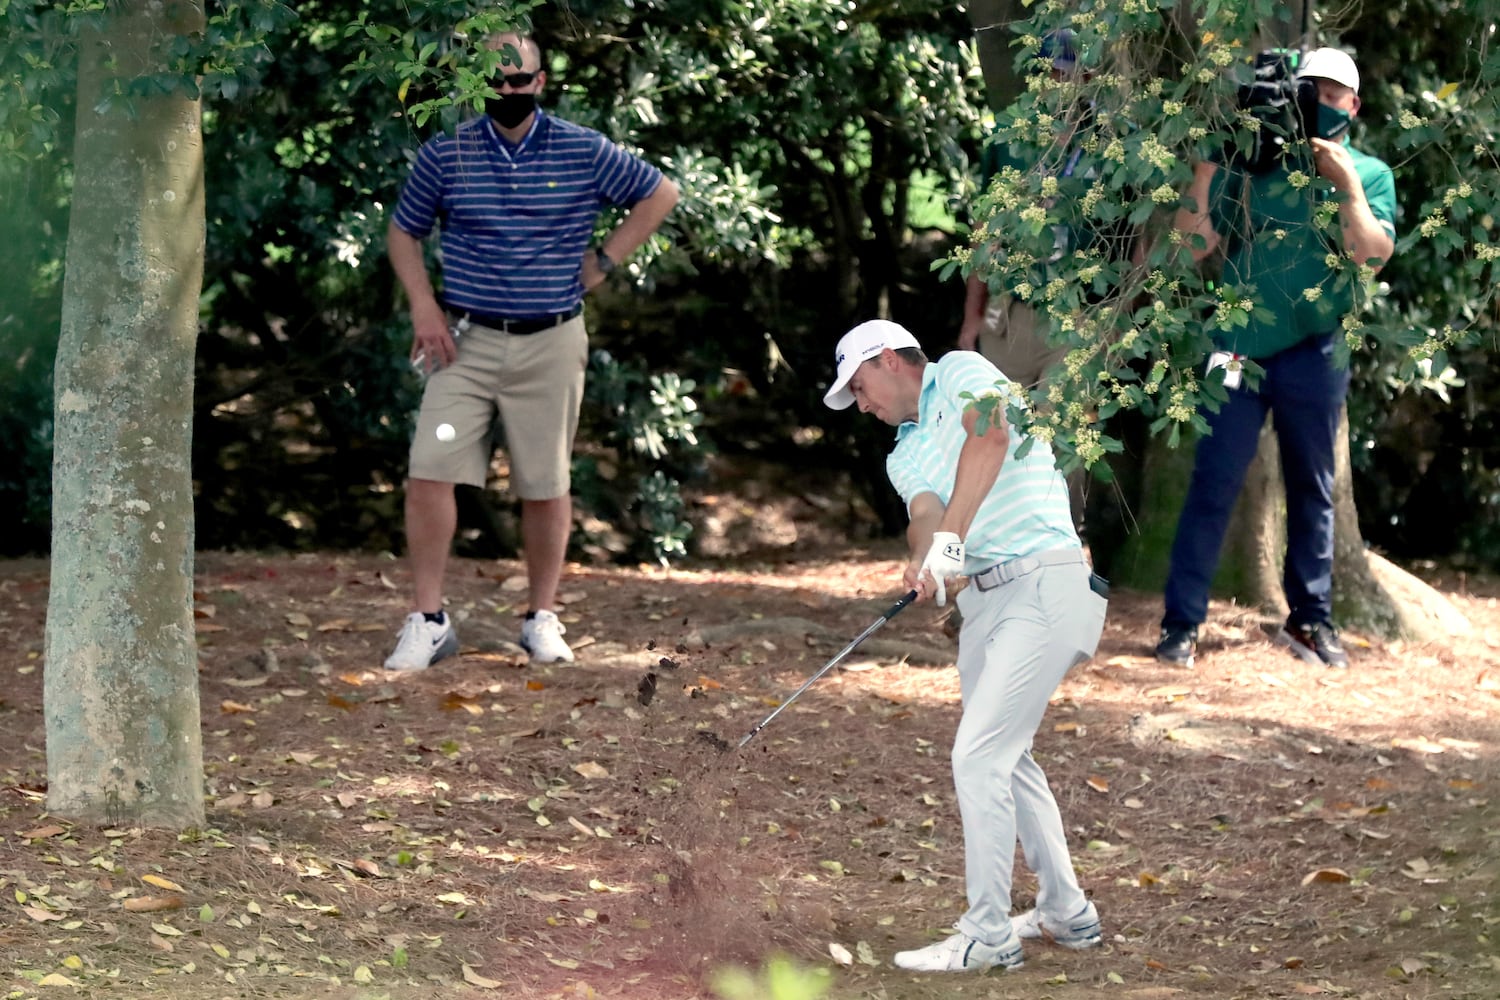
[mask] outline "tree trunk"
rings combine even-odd
[[[1449,601],[1406,572],[1367,552],[1360,534],[1351,478],[1346,414],[1341,421],[1334,488],[1335,519],[1334,624],[1374,637],[1427,640],[1468,631],[1469,623]],[[1261,433],[1260,446],[1232,515],[1213,587],[1213,595],[1258,609],[1273,619],[1285,618],[1288,610],[1281,584],[1285,547],[1285,499],[1275,435],[1269,422]],[[1129,537],[1113,562],[1112,572],[1115,583],[1141,590],[1160,591],[1167,580],[1171,543],[1191,473],[1193,448],[1190,442],[1171,450],[1160,437],[1147,445],[1137,532]]]
[[[1017,11],[1017,0],[971,0],[967,10],[976,35],[978,55],[986,85],[987,100],[991,109],[997,111],[1006,107],[1019,96],[1023,88],[1022,78],[1014,69],[1015,50],[1011,47],[1012,35],[1005,29],[1011,22],[1027,15],[1024,11]]]
[[[99,110],[117,81],[166,70],[164,50],[172,37],[203,30],[201,7],[123,0],[81,33],[74,187],[56,373],[52,573],[46,633],[45,707],[49,811],[88,822],[182,828],[204,821],[202,760],[192,588],[194,521],[190,453],[194,349],[205,237],[200,104],[179,94],[115,99]]]

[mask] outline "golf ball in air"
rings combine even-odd
[[[444,423],[437,426],[435,433],[439,440],[444,442],[451,441],[455,438],[456,434],[455,428],[450,424]]]

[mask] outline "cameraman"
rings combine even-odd
[[[1283,585],[1290,615],[1275,640],[1309,663],[1345,668],[1349,663],[1331,619],[1334,512],[1335,446],[1349,381],[1349,370],[1334,363],[1334,347],[1344,316],[1354,311],[1354,281],[1329,266],[1330,254],[1377,270],[1394,252],[1395,188],[1388,165],[1349,146],[1346,132],[1360,107],[1358,70],[1350,56],[1336,48],[1319,48],[1305,55],[1290,85],[1307,90],[1301,117],[1310,149],[1293,142],[1273,162],[1237,160],[1198,163],[1185,203],[1173,223],[1179,231],[1202,238],[1203,246],[1191,245],[1195,260],[1204,258],[1224,242],[1223,282],[1228,286],[1251,286],[1270,319],[1251,316],[1246,327],[1214,333],[1217,362],[1231,356],[1224,375],[1229,400],[1215,413],[1204,414],[1210,431],[1198,441],[1191,480],[1174,539],[1157,660],[1192,668],[1200,624],[1205,620],[1210,589],[1230,515],[1255,452],[1267,411],[1273,412],[1286,495],[1287,541]],[[1332,198],[1337,204],[1337,233],[1315,221],[1315,206]],[[1237,359],[1251,359],[1265,371],[1254,389],[1240,382]],[[1314,169],[1320,181],[1298,185]]]

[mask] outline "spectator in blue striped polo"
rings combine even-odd
[[[519,639],[534,663],[574,660],[554,608],[572,522],[570,464],[584,384],[588,347],[581,300],[653,234],[679,199],[678,188],[657,169],[595,131],[547,114],[537,103],[547,83],[542,50],[531,37],[503,33],[487,41],[503,55],[486,114],[422,145],[388,228],[388,254],[408,299],[413,330],[412,362],[429,374],[410,451],[405,517],[415,601],[386,669],[420,670],[458,650],[457,635],[443,605],[443,579],[456,524],[455,483],[484,487],[492,448],[490,433],[496,412],[504,425],[513,492],[519,497],[529,604]],[[440,230],[441,294],[428,274],[422,244],[436,226]],[[597,219],[606,205],[628,208],[619,225],[597,246],[591,244]]]
[[[893,956],[896,966],[913,971],[952,972],[1021,967],[1024,939],[1047,939],[1072,950],[1100,944],[1100,916],[1075,877],[1057,803],[1030,748],[1051,696],[1069,669],[1094,655],[1105,618],[1107,585],[1092,574],[1073,525],[1066,486],[1047,443],[1034,438],[1023,455],[1023,438],[1007,416],[1010,381],[978,352],[957,350],[930,364],[914,335],[898,324],[876,319],[852,328],[837,344],[836,376],[824,400],[833,410],[857,406],[898,430],[886,466],[889,479],[908,507],[910,559],[903,573],[904,585],[943,606],[960,576],[969,580],[954,596],[962,616],[957,661],[963,709],[951,753],[964,839],[968,909],[945,940]],[[1010,917],[1012,877],[1017,839],[1039,883],[1034,909]],[[996,401],[987,417],[980,402]]]

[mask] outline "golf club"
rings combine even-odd
[[[797,690],[740,740],[736,749],[742,748],[779,714],[790,705],[818,680],[836,666],[852,651],[917,597],[917,590],[910,590],[856,637],[812,676]]]

